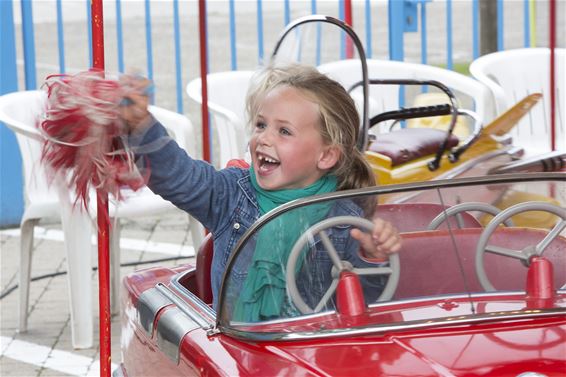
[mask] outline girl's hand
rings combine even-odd
[[[397,230],[391,223],[378,217],[374,217],[373,222],[374,226],[371,233],[366,233],[358,229],[351,230],[351,236],[359,242],[364,252],[364,257],[377,261],[387,261],[390,254],[397,253],[401,248],[402,242]]]
[[[133,75],[127,74],[120,77],[120,82],[124,91],[124,97],[122,103],[120,104],[121,116],[130,133],[140,132],[150,125],[151,116],[148,110],[149,100],[153,85],[150,80],[137,74]]]

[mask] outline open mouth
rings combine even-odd
[[[267,173],[271,171],[280,165],[279,161],[271,157],[261,154],[257,154],[258,166],[258,171],[263,173]]]

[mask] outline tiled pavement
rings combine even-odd
[[[99,366],[98,309],[98,275],[94,271],[92,275],[93,303],[95,322],[94,347],[89,349],[74,350],[71,343],[70,320],[68,298],[67,279],[65,274],[40,279],[32,282],[30,292],[30,302],[29,329],[27,333],[18,333],[18,289],[14,290],[0,300],[0,376],[67,376],[98,375]],[[175,261],[144,263],[158,259],[186,255],[192,251],[186,247],[192,246],[187,215],[177,210],[166,216],[122,222],[122,245],[121,263],[138,263],[133,266],[120,268],[122,277],[136,269],[145,268],[156,264],[171,266],[186,263],[192,259],[187,256]],[[32,268],[32,277],[66,271],[65,253],[62,241],[56,239],[61,236],[60,224],[40,224],[36,231]],[[17,284],[17,272],[19,255],[19,229],[0,230],[1,268],[1,293]],[[120,362],[120,333],[119,318],[115,316],[112,320],[112,363],[116,365]],[[131,240],[150,241],[154,247],[140,246]],[[97,264],[96,247],[91,254],[93,267]],[[162,249],[162,253],[147,250]]]

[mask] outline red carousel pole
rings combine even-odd
[[[549,5],[549,15],[550,19],[549,26],[549,36],[550,58],[550,97],[551,141],[551,150],[556,151],[556,107],[555,100],[556,102],[555,93],[555,58],[556,36],[556,0],[550,0]]]
[[[98,267],[99,289],[99,340],[100,346],[100,377],[110,377],[111,373],[111,323],[110,306],[109,283],[109,235],[108,194],[97,189],[97,216],[98,238]],[[91,0],[92,28],[92,39],[93,61],[92,68],[103,73],[105,68],[104,57],[103,11],[103,4],[102,0]]]
[[[206,0],[199,0],[199,32],[200,54],[201,93],[202,99],[201,109],[203,144],[203,159],[211,163],[210,146],[209,124],[208,105],[207,70],[207,48],[206,15]]]
[[[353,20],[352,5],[352,1],[350,0],[344,0],[344,22],[353,28]],[[353,58],[354,53],[354,49],[353,42],[349,37],[347,37],[346,42],[346,57],[349,59]]]

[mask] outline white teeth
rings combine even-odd
[[[264,161],[270,163],[277,163],[277,161],[268,157],[263,156],[259,156],[259,160],[262,161]]]

